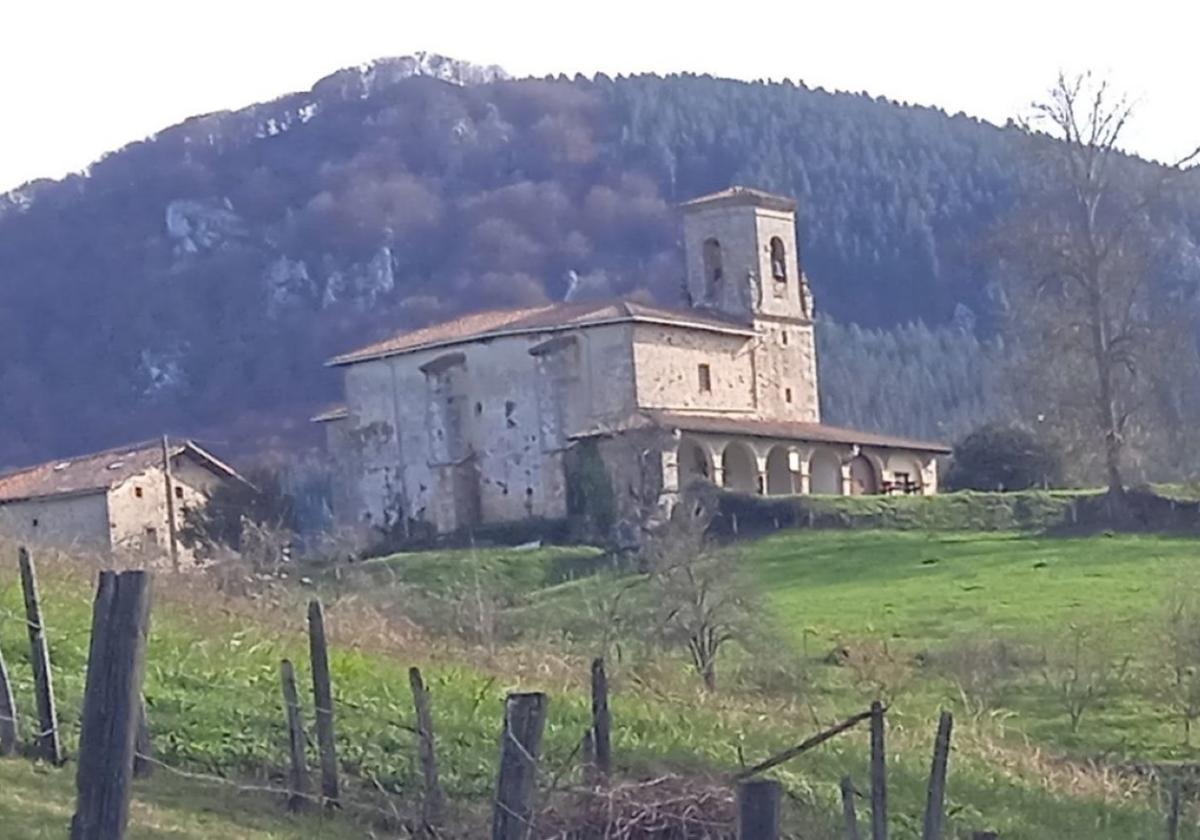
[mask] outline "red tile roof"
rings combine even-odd
[[[944,444],[850,429],[819,423],[763,420],[755,418],[647,410],[613,424],[595,428],[574,436],[580,438],[616,433],[627,430],[651,426],[703,433],[739,435],[796,441],[871,446],[947,454],[953,450]]]
[[[107,490],[138,474],[162,464],[161,441],[150,441],[91,454],[61,459],[0,474],[0,504],[21,500],[58,496],[79,495]],[[172,459],[185,453],[216,473],[226,477],[239,477],[233,470],[190,441],[176,441],[169,444]]]
[[[385,340],[332,358],[327,365],[340,366],[437,347],[449,346],[504,334],[550,332],[598,324],[636,321],[669,323],[709,330],[734,331],[748,336],[753,334],[750,325],[715,313],[698,310],[673,309],[624,300],[569,302],[553,303],[515,309],[484,311],[465,315],[457,319],[406,332]]]

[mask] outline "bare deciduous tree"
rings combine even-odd
[[[1077,732],[1084,713],[1122,688],[1130,661],[1129,657],[1116,659],[1102,642],[1084,628],[1072,626],[1064,637],[1045,652],[1042,670],[1043,678],[1060,706],[1068,714],[1071,732]]]
[[[1162,662],[1168,677],[1161,683],[1164,697],[1178,715],[1184,729],[1184,744],[1189,746],[1193,722],[1200,720],[1200,604],[1193,595],[1171,597],[1165,607],[1160,636]]]
[[[712,691],[717,687],[717,661],[720,651],[731,641],[746,642],[757,634],[761,613],[755,591],[734,551],[712,547],[705,536],[712,512],[703,501],[686,493],[671,519],[659,528],[649,542],[645,554],[649,575],[649,597],[657,612],[657,627],[660,638],[665,644],[684,648],[707,690]]]
[[[1031,403],[1027,408],[1052,429],[1074,455],[1101,453],[1100,463],[1115,511],[1122,497],[1128,445],[1153,419],[1156,396],[1155,384],[1168,374],[1162,366],[1196,354],[1180,308],[1152,282],[1159,245],[1151,223],[1170,175],[1196,156],[1196,152],[1168,168],[1131,159],[1120,149],[1133,106],[1106,83],[1086,74],[1074,77],[1061,75],[1045,101],[1037,103],[1025,124],[1044,185],[1029,211],[1003,229],[999,246],[1014,280],[1007,295],[1014,343],[1023,353],[1019,373]]]

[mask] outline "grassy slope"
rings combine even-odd
[[[766,539],[750,551],[780,617],[802,645],[829,650],[837,639],[888,637],[896,648],[912,653],[933,652],[967,639],[998,638],[1026,644],[1039,652],[1060,643],[1073,626],[1085,629],[1115,657],[1133,656],[1129,688],[1084,718],[1079,733],[1072,733],[1037,676],[1024,680],[1004,697],[1010,727],[1053,747],[1083,754],[1113,754],[1146,759],[1197,759],[1198,751],[1181,747],[1180,728],[1154,696],[1153,649],[1164,596],[1191,578],[1200,559],[1200,541],[1178,538],[1127,536],[1057,539],[1001,534],[970,535],[903,532],[803,532]],[[917,679],[914,700],[931,701],[947,687]]]
[[[1064,607],[1129,616],[1152,609],[1153,587],[1144,562],[1156,563],[1155,574],[1169,576],[1191,556],[1188,543],[1166,540],[1048,542],[998,536],[979,539],[914,534],[799,533],[765,540],[751,550],[771,588],[780,617],[791,623],[800,647],[806,626],[820,635],[807,634],[814,658],[836,637],[876,627],[919,649],[994,619],[1018,628],[1032,621],[1062,625]],[[444,777],[453,797],[478,809],[491,788],[501,698],[510,688],[543,688],[553,693],[547,752],[549,769],[562,768],[587,720],[582,661],[553,646],[489,655],[441,649],[399,635],[388,613],[402,610],[371,577],[372,603],[349,591],[330,609],[336,690],[343,702],[338,731],[342,761],[361,778],[372,778],[404,795],[414,778],[409,705],[404,668],[414,662],[426,668],[440,728]],[[296,602],[225,603],[199,590],[160,585],[155,610],[147,689],[158,754],[171,764],[277,784],[284,743],[276,675],[280,656],[304,660],[303,611]],[[643,689],[628,665],[614,671],[617,752],[630,772],[648,772],[666,766],[720,769],[736,766],[738,752],[755,761],[813,731],[813,713],[825,722],[859,706],[867,699],[836,668],[815,676],[809,696],[797,699],[703,698],[687,683],[652,668],[636,676],[662,679]],[[1117,788],[1086,779],[1062,780],[1057,768],[963,726],[958,737],[950,796],[955,830],[992,826],[1006,837],[1125,838],[1157,833],[1158,815]],[[179,825],[183,836],[296,836],[275,801],[257,810],[262,833],[241,822],[221,789],[160,779],[139,787],[141,836],[156,837],[154,826]],[[46,562],[43,586],[64,716],[71,745],[83,676],[91,575]],[[946,698],[945,687],[930,683],[907,694],[893,719],[892,752],[896,837],[912,837],[920,813],[932,714]],[[70,799],[69,771],[41,777],[22,761],[0,762],[0,818],[14,812],[28,815],[16,837],[48,836],[46,826],[61,827]],[[846,771],[864,781],[865,740],[860,732],[790,765],[782,777],[824,814],[836,808],[836,780]],[[0,564],[0,641],[17,678],[18,702],[30,707],[23,627],[14,617],[21,603],[11,564]],[[424,567],[424,586],[444,579],[426,558],[408,557],[388,564]],[[362,829],[342,818],[321,829],[321,836],[361,836]],[[498,575],[520,568],[513,591],[530,585],[524,567],[497,561]],[[31,790],[44,790],[45,820],[31,817]],[[205,806],[226,823],[194,829]],[[584,583],[560,586],[557,591],[578,594]]]

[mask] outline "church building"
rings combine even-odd
[[[950,451],[943,445],[830,426],[821,423],[811,293],[797,256],[794,200],[743,187],[735,187],[682,204],[688,307],[668,308],[626,300],[552,303],[516,309],[480,312],[405,333],[329,360],[344,375],[344,406],[313,419],[323,423],[336,468],[335,511],[340,523],[386,528],[414,524],[442,533],[470,527],[532,518],[559,519],[573,512],[569,477],[581,451],[599,453],[620,509],[645,503],[647,481],[657,504],[666,505],[685,484],[700,479],[747,494],[934,494],[938,485],[936,457]]]

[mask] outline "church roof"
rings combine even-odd
[[[700,310],[674,309],[624,300],[562,302],[512,309],[484,311],[468,314],[456,319],[401,333],[390,338],[332,358],[326,363],[331,366],[340,366],[439,347],[444,347],[505,335],[551,332],[610,323],[633,322],[662,323],[749,336],[754,333],[748,324],[710,312]]]
[[[162,464],[161,441],[153,440],[90,454],[56,460],[0,474],[0,504],[38,498],[80,495],[108,490],[141,473]],[[192,442],[186,441],[171,441],[169,448],[172,459],[184,453],[221,477],[240,478],[232,469]]]
[[[723,190],[708,194],[683,202],[680,207],[687,210],[719,206],[753,206],[785,212],[794,212],[798,206],[795,199],[766,192],[758,189],[735,185]]]
[[[953,450],[944,444],[845,428],[820,423],[768,420],[749,417],[740,417],[648,410],[631,416],[620,422],[589,430],[573,437],[582,438],[612,434],[639,428],[656,427],[701,433],[736,435],[818,443],[831,443],[901,449],[946,454]]]

